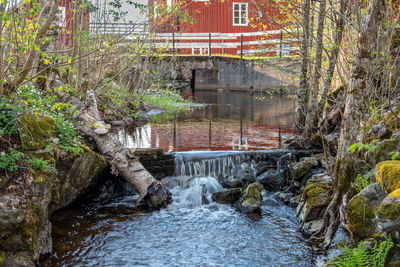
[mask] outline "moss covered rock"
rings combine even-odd
[[[302,158],[301,161],[289,164],[288,168],[290,177],[295,181],[301,181],[301,180],[308,172],[312,167],[318,166],[318,162],[315,158],[309,157],[305,157],[307,158]]]
[[[351,236],[354,241],[357,242],[366,238],[372,237],[377,231],[377,222],[375,212],[378,208],[380,204],[387,194],[383,191],[378,183],[373,183],[375,184],[371,184],[351,199],[346,207],[347,221]]]
[[[324,203],[328,202],[330,200],[332,193],[332,186],[330,182],[323,181],[319,181],[307,185],[302,194],[300,202],[298,206],[297,211],[300,215],[300,219],[303,220],[304,216],[312,205]],[[307,220],[314,220],[320,218],[323,214],[325,208],[321,207],[322,208],[317,208],[313,209],[312,213],[308,216]]]
[[[324,202],[328,201],[329,198],[332,192],[332,187],[330,182],[326,182],[322,181],[320,182],[312,183],[310,184],[304,189],[302,199],[306,200],[305,207],[305,212],[307,212],[311,205],[316,204],[324,203]]]
[[[390,193],[398,189],[400,189],[400,161],[398,160],[394,160],[390,161],[385,161],[381,162],[377,165],[376,172],[376,181],[379,182],[382,188],[385,192]]]
[[[45,147],[54,130],[55,124],[55,120],[50,117],[38,114],[29,113],[24,115],[19,118],[20,137],[23,145],[30,149],[40,149]]]
[[[256,182],[251,184],[247,187],[243,198],[240,202],[239,208],[241,211],[245,213],[249,213],[254,211],[260,207],[261,207],[262,203],[262,193],[261,195],[262,187],[260,183]]]
[[[400,189],[397,189],[387,196],[382,202],[376,212],[377,217],[377,221],[379,230],[388,233],[392,235],[394,239],[400,240]]]
[[[56,167],[58,174],[54,181],[51,182],[53,186],[53,197],[50,210],[56,209],[67,206],[81,194],[85,192],[92,183],[93,181],[107,165],[107,163],[103,157],[86,147],[85,146],[85,151],[79,155],[75,155],[69,158],[58,160],[56,164]]]
[[[1,250],[0,251],[0,266],[4,266],[5,258],[5,252]]]

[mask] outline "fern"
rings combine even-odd
[[[369,250],[367,249],[363,241],[360,242],[356,248],[351,249],[347,246],[339,248],[343,253],[332,262],[327,265],[329,266],[350,267],[354,266],[367,267],[373,266],[374,267],[384,267],[385,265],[386,257],[389,251],[393,246],[394,244],[390,236],[387,240],[380,242],[374,241],[373,249]]]
[[[354,181],[354,184],[353,182],[351,183],[354,188],[355,188],[358,193],[360,192],[370,184],[373,182],[372,175],[373,177],[372,172],[369,172],[364,175],[358,174]]]

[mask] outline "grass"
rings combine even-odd
[[[147,94],[143,96],[143,102],[151,105],[166,112],[159,114],[150,117],[151,122],[162,122],[172,120],[176,115],[190,112],[195,108],[202,107],[205,105],[195,103],[190,100],[185,100],[179,93],[172,91],[164,90],[156,92]]]
[[[184,100],[180,94],[172,91],[163,90],[155,93],[146,94],[143,98],[143,102],[150,104],[154,106],[163,110],[168,113],[174,113],[191,110],[194,106],[198,106],[190,100]]]

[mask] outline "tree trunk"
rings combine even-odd
[[[311,92],[309,100],[307,118],[306,117],[305,135],[308,139],[314,133],[316,128],[318,125],[319,112],[317,104],[317,101],[321,76],[322,59],[323,47],[323,40],[324,28],[325,20],[326,0],[321,0],[320,2],[318,20],[317,34],[316,43],[316,54],[314,70],[314,74],[312,80],[312,85]]]
[[[372,56],[372,52],[377,39],[377,33],[383,19],[385,10],[385,0],[371,0],[369,11],[359,32],[355,56],[351,70],[351,77],[348,84],[345,106],[335,168],[335,175],[333,183],[335,192],[334,196],[324,215],[324,223],[320,230],[315,233],[314,236],[324,233],[325,237],[325,248],[329,247],[333,236],[336,230],[337,223],[332,223],[339,219],[339,207],[343,200],[343,196],[346,194],[350,187],[351,181],[355,178],[354,161],[354,157],[348,150],[349,146],[356,143],[360,128],[360,123],[364,106],[363,99],[366,89],[366,78]]]
[[[101,152],[112,168],[112,173],[121,175],[140,195],[135,204],[137,206],[144,199],[150,208],[157,209],[167,206],[172,200],[171,195],[167,188],[159,181],[154,178],[133,155],[131,151],[123,146],[118,139],[116,134],[109,133],[102,135],[98,135],[91,129],[91,125],[101,120],[98,112],[96,99],[93,91],[89,91],[88,96],[89,104],[85,110],[79,115],[84,127],[83,131],[85,135],[93,139],[96,145],[97,149]]]
[[[38,27],[37,32],[28,56],[23,67],[21,72],[18,73],[11,83],[11,89],[17,88],[24,80],[33,66],[35,59],[37,55],[36,47],[40,44],[42,38],[45,34],[54,20],[55,19],[59,4],[59,0],[50,0],[42,10],[39,15],[38,20]],[[45,15],[49,7],[50,7],[49,14],[45,20]],[[43,23],[43,25],[39,24]]]
[[[299,88],[297,92],[297,105],[296,116],[297,114],[296,123],[296,128],[298,132],[302,132],[305,124],[306,118],[308,95],[309,87],[308,89],[307,79],[309,59],[309,39],[310,17],[309,19],[310,13],[310,0],[304,0],[304,4],[302,5],[303,29],[302,41],[301,50],[302,60],[301,64],[300,79]]]
[[[329,61],[327,71],[325,82],[323,88],[322,88],[320,97],[318,101],[318,110],[321,112],[324,108],[327,93],[329,92],[337,62],[343,35],[344,25],[345,27],[345,21],[343,16],[348,16],[350,9],[347,0],[340,0],[340,13],[336,22],[336,27],[332,48],[331,56],[329,57]]]

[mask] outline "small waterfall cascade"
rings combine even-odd
[[[162,180],[172,194],[174,199],[172,206],[179,207],[194,208],[213,203],[211,197],[214,192],[223,190],[223,183],[230,179],[240,177],[244,175],[250,175],[255,177],[256,173],[256,164],[252,159],[251,154],[243,152],[175,152],[175,176],[167,177]]]
[[[139,127],[136,127],[133,131],[128,133],[125,129],[122,129],[118,131],[118,138],[119,140],[125,147],[130,148],[150,148],[152,147],[151,136],[151,127],[150,123]]]
[[[242,164],[246,163],[252,165],[256,163],[252,162],[250,153],[230,152],[180,152],[175,154],[175,176],[188,176],[192,177],[201,176],[206,176],[217,177],[221,176],[230,177],[234,175]]]
[[[172,206],[177,207],[198,208],[204,204],[208,204],[212,203],[211,197],[214,192],[221,191],[223,188],[221,184],[213,177],[200,177],[178,176],[174,176],[163,179],[163,183],[169,188],[174,198]]]

